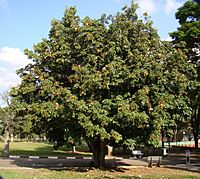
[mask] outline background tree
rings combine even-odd
[[[190,99],[189,105],[193,110],[191,117],[191,125],[193,132],[195,143],[195,147],[198,148],[198,143],[200,127],[200,73],[200,6],[197,4],[191,1],[187,1],[182,7],[180,7],[176,13],[176,19],[178,19],[180,24],[180,27],[174,32],[170,34],[173,39],[173,42],[179,49],[182,45],[182,48],[185,52],[187,56],[188,60],[188,64],[190,63],[194,64],[195,68],[195,75],[191,76],[190,81],[191,81],[188,89],[188,93],[187,94]]]
[[[3,152],[2,150],[3,155],[9,155],[9,148],[10,136],[13,135],[13,125],[15,117],[15,113],[14,112],[11,108],[11,98],[8,92],[3,92],[5,93],[0,94],[2,100],[5,106],[0,108],[0,116],[1,124],[3,128],[4,141],[3,146]]]
[[[45,132],[55,141],[61,145],[66,141],[68,135],[85,138],[91,146],[93,154],[95,167],[102,167],[105,162],[106,145],[112,142],[124,141],[125,145],[128,140],[155,146],[159,144],[160,132],[163,126],[170,123],[176,119],[175,115],[180,115],[185,119],[189,113],[183,113],[187,107],[187,98],[183,98],[186,90],[189,72],[187,74],[186,67],[192,72],[192,66],[186,66],[185,56],[180,50],[173,49],[172,46],[167,47],[161,42],[156,30],[152,26],[152,22],[146,14],[143,19],[139,19],[136,13],[137,5],[131,3],[131,6],[123,8],[123,10],[115,16],[108,16],[104,15],[99,19],[90,19],[88,16],[81,20],[76,14],[76,9],[73,7],[65,10],[64,17],[60,20],[53,20],[48,39],[44,39],[39,43],[35,45],[33,51],[25,50],[25,54],[34,62],[17,71],[22,80],[20,85],[12,90],[12,95],[14,99],[17,115],[27,117],[32,123],[34,128],[40,132]]]

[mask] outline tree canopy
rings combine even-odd
[[[15,104],[17,114],[27,119],[31,120],[36,131],[40,132],[44,130],[51,139],[58,142],[62,145],[68,135],[83,137],[92,145],[95,167],[102,167],[104,164],[104,158],[107,144],[111,142],[120,142],[134,140],[138,143],[142,143],[146,145],[158,145],[161,129],[173,127],[186,121],[191,112],[185,91],[190,81],[190,77],[195,75],[195,71],[192,64],[187,64],[186,57],[180,49],[176,49],[170,44],[162,42],[155,29],[152,22],[145,13],[143,19],[139,19],[136,13],[137,5],[133,3],[130,7],[124,7],[121,12],[111,16],[102,15],[100,19],[92,19],[88,17],[81,19],[77,14],[76,7],[71,7],[66,10],[62,19],[52,21],[51,27],[48,38],[44,39],[33,47],[33,50],[26,49],[25,54],[34,62],[19,70],[18,73],[22,80],[21,84],[12,90],[12,94]]]
[[[189,64],[193,63],[195,68],[194,68],[196,75],[192,76],[192,78],[190,78],[191,82],[188,89],[187,90],[187,95],[190,100],[189,105],[193,110],[191,117],[191,128],[192,126],[195,142],[195,147],[198,148],[198,143],[200,124],[200,69],[200,6],[194,2],[190,1],[188,1],[181,7],[180,7],[176,13],[176,19],[178,19],[180,24],[180,27],[174,32],[170,34],[173,39],[173,41],[174,45],[178,48],[182,48],[185,52],[187,56],[188,65]]]

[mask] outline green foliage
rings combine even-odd
[[[17,72],[22,80],[20,85],[12,91],[18,113],[18,115],[24,117],[28,115],[34,126],[36,131],[41,132],[45,132],[55,141],[64,141],[66,136],[81,136],[90,142],[94,144],[93,150],[101,151],[109,141],[117,142],[134,138],[139,138],[138,141],[147,144],[157,144],[159,139],[160,131],[163,126],[175,125],[178,120],[184,121],[190,114],[190,110],[187,105],[188,99],[185,95],[185,91],[190,83],[189,77],[193,71],[193,67],[187,64],[185,56],[179,49],[174,49],[170,44],[166,45],[161,41],[156,31],[152,26],[152,22],[147,15],[143,19],[139,19],[136,13],[137,6],[132,3],[130,7],[126,7],[115,16],[108,16],[104,15],[99,19],[91,19],[87,16],[81,20],[76,14],[76,8],[72,7],[65,10],[64,17],[60,20],[53,20],[50,32],[48,38],[35,45],[33,51],[26,49],[25,53],[33,62]],[[182,112],[187,109],[186,113]]]
[[[194,63],[200,63],[198,62],[199,58],[199,54],[200,52],[198,50],[200,47],[199,45],[200,41],[199,37],[200,35],[200,6],[194,2],[190,1],[188,1],[181,7],[180,7],[176,13],[176,19],[178,19],[180,24],[180,26],[177,31],[174,32],[170,34],[173,39],[175,44],[179,44],[180,42],[184,42],[185,44],[187,54],[189,59]]]
[[[192,108],[191,120],[190,119],[192,129],[194,136],[195,142],[195,146],[198,147],[198,140],[200,125],[200,70],[200,6],[196,3],[191,1],[187,1],[183,6],[179,8],[176,14],[176,18],[179,20],[180,26],[175,32],[171,33],[172,39],[173,37],[173,42],[177,48],[182,48],[185,53],[186,53],[188,61],[188,65],[194,64],[194,68],[193,69],[192,74],[190,77],[190,81],[188,81],[188,87],[186,95],[187,95],[189,99],[188,104],[189,107]],[[188,108],[183,112],[187,111],[188,113]],[[188,72],[192,71],[188,69],[187,72]]]
[[[135,148],[136,142],[134,139],[126,139],[123,144],[125,145],[127,149],[132,150]]]

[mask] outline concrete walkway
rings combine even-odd
[[[22,167],[29,168],[54,168],[58,168],[77,167],[87,167],[91,166],[92,159],[59,159],[39,158],[11,158],[0,158],[0,168],[7,168],[5,167],[14,168]],[[106,166],[110,167],[121,166],[148,166],[148,163],[145,161],[140,160],[120,159],[106,159]]]
[[[70,159],[62,158],[64,159],[56,158],[39,158],[35,157],[37,158],[0,158],[0,169],[3,168],[25,168],[29,169],[30,168],[39,168],[60,169],[64,169],[68,167],[87,167],[91,166],[92,159]],[[161,167],[176,168],[193,171],[198,172],[200,172],[200,158],[199,156],[191,157],[191,163],[190,165],[186,165],[186,160],[184,155],[175,154],[174,156],[173,154],[167,157],[163,157],[161,161]],[[145,157],[141,159],[106,159],[106,166],[111,167],[122,167],[126,168],[143,167],[148,167],[149,163],[148,159],[149,158]],[[156,165],[156,163],[153,164]]]

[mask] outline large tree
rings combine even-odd
[[[191,125],[193,132],[195,143],[195,147],[198,148],[198,142],[200,131],[200,77],[200,6],[194,2],[190,1],[188,1],[181,7],[180,7],[176,13],[176,19],[178,19],[180,24],[180,27],[175,32],[171,33],[171,37],[173,38],[173,42],[177,48],[182,48],[185,52],[187,56],[188,60],[188,64],[194,64],[196,75],[193,75],[190,80],[191,80],[190,87],[188,88],[188,92],[187,94],[190,99],[190,106],[193,110],[191,117]]]
[[[190,109],[187,110],[187,97],[184,96],[189,74],[193,67],[187,66],[190,70],[187,74],[185,57],[182,52],[162,43],[156,31],[152,26],[152,21],[145,15],[143,19],[139,19],[136,13],[137,5],[131,3],[131,7],[125,7],[121,12],[114,16],[108,16],[104,15],[99,19],[93,19],[86,17],[81,20],[76,14],[76,9],[73,7],[65,10],[64,17],[60,20],[53,20],[50,32],[48,38],[35,45],[33,51],[25,50],[25,54],[34,62],[17,71],[22,80],[20,85],[12,91],[18,116],[27,116],[32,122],[36,130],[41,131],[45,131],[53,140],[58,142],[62,145],[67,135],[81,136],[87,140],[92,147],[95,167],[103,167],[105,160],[106,145],[111,142],[126,141],[134,140],[149,145],[157,145],[160,138],[160,130],[167,125],[175,125],[175,121],[188,116]]]

